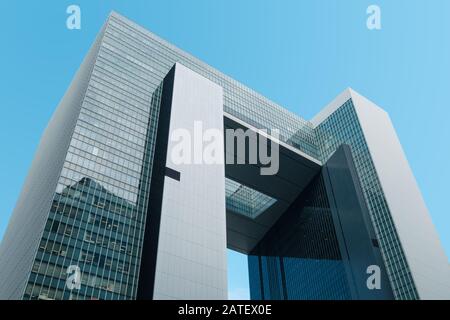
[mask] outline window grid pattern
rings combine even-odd
[[[337,149],[340,145],[345,144],[350,145],[358,175],[380,245],[380,247],[394,294],[397,299],[418,299],[418,295],[406,260],[388,207],[373,163],[351,98],[325,120],[316,128],[316,135],[318,140],[320,159],[324,164],[328,159]]]
[[[225,183],[226,205],[227,210],[247,216],[249,218],[254,219],[273,205],[277,200],[258,191],[227,178],[225,178]]]
[[[148,201],[148,191],[156,134],[163,77],[150,71],[138,62],[138,56],[131,50],[120,50],[121,46],[110,34],[111,25],[109,20],[97,57],[60,177],[47,222],[24,296],[25,299],[136,299],[136,294],[143,237]],[[66,269],[72,265],[79,266],[81,275],[81,290],[68,290]]]
[[[268,232],[249,256],[249,270],[256,273],[251,278],[252,282],[257,282],[251,284],[251,298],[267,299],[304,300],[342,300],[351,299],[351,295],[344,264],[340,251],[331,211],[322,176],[318,175],[304,192]]]

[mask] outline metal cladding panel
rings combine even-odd
[[[365,98],[352,91],[352,99],[375,167],[404,252],[420,299],[450,299],[450,276],[448,260],[443,249],[427,208],[390,119],[387,113]]]
[[[194,122],[201,122],[204,130],[215,129],[223,133],[223,95],[222,88],[180,64],[176,63],[175,70],[170,121],[169,137],[162,204],[153,299],[227,299],[226,231],[225,206],[225,177],[224,164],[209,164],[203,163],[179,164],[174,162],[173,153],[178,143],[172,138],[177,129],[186,130],[194,140]],[[223,153],[223,139],[220,139],[220,149]],[[194,153],[191,160],[194,161]]]

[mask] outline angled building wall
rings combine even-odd
[[[351,89],[347,89],[317,115],[312,121],[316,131],[322,161],[326,161],[342,143],[350,145],[365,198],[380,246],[394,294],[396,299],[450,299],[450,277],[448,273],[448,262],[422,197],[391,122],[386,112]]]
[[[388,114],[373,103],[351,89],[351,97],[373,161],[394,224],[419,297],[421,299],[450,299],[450,271],[448,267],[449,263],[423,198]]]
[[[74,129],[84,98],[104,33],[104,27],[80,67],[68,89],[57,108],[44,132],[37,149],[32,163],[10,221],[0,246],[0,299],[21,299],[23,294],[48,216],[56,186],[60,175]]]

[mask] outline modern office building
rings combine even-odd
[[[96,39],[45,131],[0,247],[0,299],[227,299],[227,273],[226,248],[248,254],[251,299],[450,299],[450,278],[448,261],[388,115],[380,108],[351,89],[347,89],[310,121],[300,118],[116,13],[112,13]],[[204,130],[213,129],[220,132],[246,132],[243,153],[236,152],[235,139],[224,134],[219,142],[219,156],[237,161],[202,161],[196,158],[196,139],[193,143],[194,164],[178,161],[172,156],[182,131],[195,134],[200,123]],[[277,156],[277,169],[270,174],[262,174],[268,163],[261,160],[250,162],[253,140],[259,151],[268,146],[271,156]]]

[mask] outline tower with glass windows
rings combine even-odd
[[[248,254],[251,298],[256,299],[423,299],[450,298],[450,278],[447,260],[421,195],[387,113],[351,89],[347,89],[310,121],[301,118],[116,13],[112,13],[99,34],[46,128],[0,247],[0,299],[227,299],[227,273],[226,248]],[[268,140],[279,152],[279,169],[274,175],[262,176],[259,171],[264,164],[215,163],[179,164],[169,156],[176,146],[172,138],[179,128],[193,133],[198,122],[206,129],[244,129],[253,132],[252,138]],[[368,280],[375,271],[381,275],[376,286]],[[223,139],[224,157],[234,152]],[[79,287],[68,286],[68,279],[79,281]],[[274,129],[280,130],[277,137],[273,136]]]

